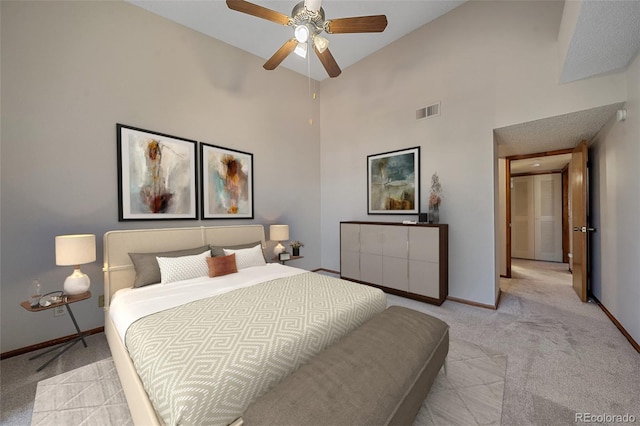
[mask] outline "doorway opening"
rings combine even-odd
[[[611,118],[615,116],[617,110],[622,107],[624,103],[618,103],[507,126],[494,129],[494,144],[496,156],[496,206],[498,214],[496,216],[496,244],[498,245],[496,263],[501,277],[511,278],[512,237],[511,196],[511,165],[517,161],[550,157],[561,154],[571,153],[582,158],[583,170],[572,170],[564,177],[563,188],[582,185],[580,191],[564,190],[572,194],[585,192],[588,185],[586,166],[587,149],[585,142],[591,141]],[[564,214],[561,227],[563,236],[562,262],[566,263],[574,278],[574,289],[581,299],[586,301],[588,274],[588,256],[583,252],[588,238],[587,233],[593,231],[588,225],[587,208],[583,206],[585,214],[576,216],[576,223],[572,223],[573,218],[571,213]],[[588,200],[588,194],[584,193],[581,200],[563,199],[563,208],[568,212],[573,208]],[[574,240],[580,240],[577,248],[572,246]],[[580,146],[585,146],[582,153],[575,151]],[[495,297],[499,298],[500,291],[497,285]],[[562,169],[555,168],[562,175]],[[579,163],[572,160],[572,164]]]
[[[568,171],[572,149],[565,149],[556,151],[512,156],[506,157],[505,171],[506,217],[506,278],[512,278],[512,257],[530,260],[550,261],[569,264],[567,268],[571,269],[571,259],[569,215],[569,188]]]

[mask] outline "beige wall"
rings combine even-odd
[[[617,102],[625,99],[625,81],[620,74],[591,79],[564,85],[558,85],[559,66],[557,37],[564,2],[483,2],[469,2],[345,70],[339,78],[321,83],[321,139],[323,267],[339,269],[339,221],[344,220],[400,220],[416,217],[368,216],[366,208],[366,155],[421,145],[422,207],[425,210],[431,174],[438,171],[444,191],[444,199],[440,211],[442,223],[450,223],[449,295],[489,305],[494,305],[497,294],[497,241],[501,240],[495,228],[497,166],[492,129]],[[442,103],[442,116],[416,121],[415,110],[439,99]]]
[[[292,239],[305,241],[303,267],[339,268],[339,220],[396,220],[408,217],[366,215],[366,155],[413,146],[422,146],[422,193],[424,210],[431,173],[439,172],[445,193],[441,214],[442,222],[450,224],[450,295],[492,305],[497,294],[496,241],[500,240],[495,223],[498,193],[496,189],[497,164],[492,129],[626,100],[627,85],[638,83],[637,59],[633,71],[559,85],[558,30],[563,2],[470,2],[345,70],[339,78],[323,81],[318,105],[308,100],[307,78],[283,69],[270,73],[261,70],[262,60],[125,3],[105,2],[4,2],[0,3],[1,48],[1,214],[1,290],[2,352],[72,333],[70,319],[46,313],[31,314],[18,307],[32,278],[39,277],[47,290],[59,289],[68,269],[55,266],[53,240],[56,234],[86,232],[101,234],[110,229],[252,222],[117,222],[115,123],[120,122],[254,153],[256,223],[290,223]],[[96,306],[103,279],[99,263],[82,268],[92,277],[93,299],[74,306],[83,329],[102,325],[102,313]],[[415,110],[437,100],[443,101],[441,117],[415,121]],[[315,124],[321,122],[321,128],[306,124],[311,109]]]
[[[30,313],[20,307],[32,278],[40,278],[46,291],[59,290],[72,267],[55,267],[54,235],[72,233],[94,233],[98,235],[98,262],[81,268],[91,276],[93,297],[72,307],[83,330],[103,325],[103,312],[98,307],[98,295],[102,293],[102,235],[106,230],[139,227],[218,225],[241,223],[289,223],[291,238],[304,241],[304,258],[295,265],[308,268],[320,267],[319,208],[319,126],[307,124],[311,114],[317,124],[320,109],[308,99],[308,79],[283,68],[269,73],[262,69],[263,60],[123,2],[2,2],[1,7],[1,53],[2,121],[1,198],[2,202],[1,351],[5,352],[73,333],[73,325],[67,316],[53,318],[53,312]],[[254,153],[255,220],[225,221],[117,222],[116,122]]]
[[[625,107],[627,111],[627,120],[618,123],[614,117],[599,133],[590,149],[590,182],[592,225],[597,231],[591,235],[593,244],[592,265],[592,292],[632,336],[636,342],[640,344],[640,227],[638,223],[640,216],[640,58],[638,55],[625,73],[628,97]]]

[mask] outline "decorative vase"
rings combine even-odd
[[[433,204],[435,205],[430,205],[429,210],[429,222],[435,224],[439,223],[439,205],[437,204]]]
[[[300,252],[300,248],[298,247],[293,247],[292,250],[293,252],[293,256],[299,256]]]

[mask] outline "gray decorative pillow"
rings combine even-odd
[[[167,252],[149,253],[128,253],[133,263],[136,272],[136,276],[134,282],[134,288],[136,288],[152,284],[156,284],[161,282],[161,272],[156,257],[177,257],[200,254],[210,249],[211,248],[207,245],[195,248]]]
[[[260,241],[249,243],[230,246],[216,246],[210,245],[212,257],[225,256],[224,249],[233,250],[237,250],[241,249],[252,248],[260,244],[262,249],[262,242]],[[263,252],[263,258],[264,256],[264,249]],[[266,256],[265,261],[266,263]]]

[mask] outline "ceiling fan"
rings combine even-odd
[[[313,49],[330,77],[334,78],[341,74],[341,70],[328,48],[328,40],[320,35],[324,31],[329,34],[352,33],[383,32],[387,25],[387,19],[385,15],[379,15],[343,18],[325,20],[324,10],[321,6],[321,0],[305,0],[297,4],[293,9],[290,17],[282,13],[242,0],[226,0],[227,5],[230,9],[274,22],[280,24],[293,27],[294,31],[294,37],[285,42],[280,49],[262,66],[268,70],[273,70],[290,54],[294,52],[302,57],[306,57],[309,44],[313,45]]]

